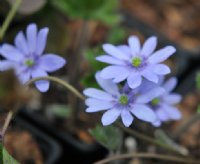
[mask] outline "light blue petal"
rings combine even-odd
[[[41,81],[36,81],[35,84],[38,90],[42,92],[44,92],[48,91],[50,83],[49,81],[45,80],[39,80]],[[33,69],[31,74],[32,78],[43,77],[48,76],[48,75],[44,70],[40,69]]]
[[[124,53],[119,49],[111,44],[104,44],[103,47],[104,51],[110,55],[118,59],[127,60],[129,59],[129,56],[125,53]]]
[[[27,41],[22,31],[18,33],[16,37],[14,42],[15,42],[16,47],[22,52],[27,55],[29,53],[28,44],[27,46]]]
[[[96,57],[96,60],[110,64],[119,65],[126,65],[126,63],[122,60],[120,60],[111,56],[105,55],[100,56]]]
[[[119,91],[119,90],[116,84],[111,81],[113,80],[102,79],[100,76],[100,72],[97,72],[95,75],[96,80],[98,84],[99,84],[101,88],[112,95],[118,96],[120,94]]]
[[[139,39],[137,36],[131,36],[128,38],[129,48],[130,46],[132,56],[140,55],[141,47]]]
[[[157,45],[157,38],[154,36],[153,36],[149,38],[145,41],[141,51],[141,54],[146,57],[147,57],[152,54],[155,49]]]
[[[39,60],[40,66],[43,69],[48,72],[53,72],[63,67],[66,63],[65,59],[57,55],[53,54],[46,54],[42,56],[41,56]]]
[[[88,96],[89,97],[95,98],[103,100],[107,100],[111,101],[115,99],[109,94],[105,92],[98,89],[93,88],[89,88],[87,89],[86,89],[83,91],[84,95]]]
[[[157,75],[150,69],[148,68],[149,69],[145,69],[145,70],[141,72],[142,76],[148,80],[154,82],[154,83],[158,83],[159,79]]]
[[[167,104],[174,105],[180,102],[182,97],[180,96],[182,95],[176,94],[172,93],[174,94],[165,95],[162,97],[163,101]]]
[[[3,44],[1,48],[1,55],[7,59],[12,61],[16,61],[18,62],[22,61],[23,58],[23,54],[19,51],[21,50],[19,50],[13,46],[8,44]]]
[[[36,52],[39,56],[40,55],[42,54],[44,50],[46,45],[47,37],[49,29],[48,28],[45,28],[41,29],[38,33],[38,34],[36,46]]]
[[[167,93],[168,92],[169,93],[170,92],[176,87],[177,83],[177,78],[173,77],[169,79],[163,84],[163,86]]]
[[[29,50],[29,51],[33,53],[34,52],[36,51],[37,35],[37,28],[36,24],[29,24],[26,31],[27,39]]]
[[[142,81],[142,78],[140,74],[136,73],[133,73],[129,75],[127,79],[127,84],[128,82],[129,87],[133,89],[141,85]]]
[[[156,64],[152,66],[152,69],[155,74],[161,75],[165,75],[170,73],[171,72],[169,67],[164,64]]]
[[[152,64],[156,64],[164,61],[170,57],[176,50],[173,46],[167,46],[159,50],[152,54],[153,55],[149,57],[148,62]]]
[[[93,98],[89,98],[85,100],[85,104],[89,107],[94,108],[97,110],[102,109],[108,109],[114,106],[114,103],[111,101],[102,100]]]
[[[127,109],[123,109],[121,113],[121,116],[123,124],[127,127],[129,127],[132,123],[134,119],[133,117]]]
[[[121,112],[121,110],[116,108],[112,108],[114,109],[111,109],[105,112],[103,115],[101,120],[103,125],[106,126],[111,124],[115,121],[116,121],[119,116]]]
[[[157,119],[156,114],[155,116],[155,112],[151,111],[153,110],[151,109],[145,105],[138,104],[134,104],[132,108],[134,108],[130,110],[137,118],[147,122],[151,122],[152,123],[156,121]]]

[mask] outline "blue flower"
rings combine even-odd
[[[159,87],[153,87],[155,88],[150,87],[144,83],[141,86],[139,90],[139,88],[135,89],[130,89],[127,84],[121,89],[118,88],[117,84],[112,82],[112,80],[108,79],[102,79],[100,76],[100,72],[97,72],[95,77],[97,82],[101,87],[103,90],[92,88],[85,89],[83,93],[88,97],[85,102],[88,107],[85,112],[96,112],[100,111],[107,110],[103,115],[102,117],[102,121],[103,125],[109,125],[116,121],[118,117],[122,116],[121,117],[123,123],[126,127],[130,126],[134,119],[133,115],[139,119],[140,119],[147,122],[151,122],[151,123],[155,122],[157,118],[154,112],[147,104],[148,103],[153,99],[159,96],[164,93],[164,89],[163,89]]]
[[[179,110],[174,106],[181,101],[181,97],[179,94],[175,93],[171,93],[172,91],[175,87],[177,83],[177,79],[174,77],[171,78],[163,83],[163,79],[159,82],[161,86],[165,89],[165,93],[158,97],[152,100],[150,104],[151,108],[156,112],[157,117],[157,121],[152,124],[155,126],[160,126],[162,122],[168,121],[171,120],[178,120],[181,118],[181,114]]]
[[[36,25],[34,24],[29,24],[26,30],[26,38],[24,35],[22,31],[18,33],[16,37],[14,42],[16,46],[13,46],[9,44],[3,44],[0,49],[0,53],[6,60],[1,61],[0,64],[0,70],[2,71],[6,70],[10,68],[14,68],[17,76],[18,76],[19,80],[24,84],[25,83],[32,78],[34,78],[48,76],[48,74],[57,70],[64,66],[66,62],[63,58],[57,55],[53,54],[43,54],[46,44],[47,36],[48,32],[48,28],[43,28],[38,31]],[[36,87],[42,92],[48,91],[49,87],[49,81],[43,80],[35,82]]]
[[[154,52],[157,44],[157,40],[154,36],[147,39],[144,43],[143,47],[141,47],[139,39],[135,36],[131,36],[128,40],[129,46],[126,45],[116,46],[109,44],[103,44],[103,48],[107,55],[103,55],[96,58],[99,61],[111,64],[111,66],[108,66],[101,71],[101,77],[105,79],[112,79],[114,83],[118,83],[127,79],[127,83],[131,88],[135,88],[141,85],[143,77],[146,79],[155,83],[158,83],[159,75],[165,75],[170,73],[170,69],[166,64],[159,64],[164,61],[168,58],[175,52],[175,48],[171,46],[167,46],[161,49]]]

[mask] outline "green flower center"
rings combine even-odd
[[[132,60],[132,65],[135,67],[139,67],[142,63],[142,59],[138,57],[134,57]]]
[[[128,96],[124,95],[121,95],[119,99],[120,104],[125,105],[128,103]]]
[[[155,106],[159,104],[160,100],[159,98],[154,98],[151,102],[152,105]]]
[[[33,60],[29,59],[28,58],[25,62],[25,63],[28,67],[32,67],[35,63]]]

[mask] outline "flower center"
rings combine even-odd
[[[141,66],[142,62],[142,59],[139,57],[134,57],[132,60],[132,64],[134,67],[138,67]]]
[[[28,59],[25,61],[25,65],[29,66],[27,67],[32,67],[35,63],[32,59]]]
[[[155,106],[159,104],[160,100],[159,98],[154,98],[151,102],[152,105]]]
[[[120,104],[125,105],[128,103],[128,96],[124,95],[121,95],[119,99]]]

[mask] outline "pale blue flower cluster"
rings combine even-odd
[[[104,44],[103,48],[106,54],[98,57],[97,60],[111,65],[96,73],[96,80],[97,82],[103,90],[92,88],[85,89],[83,93],[87,96],[86,103],[87,107],[86,112],[94,112],[106,110],[102,117],[102,121],[103,125],[109,125],[116,121],[120,116],[125,126],[130,126],[134,119],[134,117],[150,123],[155,126],[160,126],[163,121],[173,120],[177,120],[181,118],[181,114],[175,106],[181,99],[180,95],[171,92],[176,85],[176,78],[172,78],[164,82],[164,75],[170,73],[170,69],[166,64],[161,63],[170,57],[175,52],[175,48],[172,46],[167,46],[159,50],[155,51],[157,44],[157,38],[153,36],[147,39],[142,48],[139,39],[135,36],[131,36],[128,40],[129,45],[124,45],[116,46],[109,44]]]
[[[1,61],[0,62],[0,71],[3,71],[12,68],[15,70],[16,74],[19,79],[23,84],[25,83],[32,78],[34,78],[48,76],[48,74],[57,70],[64,66],[66,62],[65,59],[57,55],[48,53],[49,54],[43,54],[46,44],[47,39],[47,35],[49,30],[48,28],[42,28],[42,29],[38,31],[36,25],[34,24],[29,24],[26,30],[26,38],[22,31],[18,33],[16,37],[14,42],[15,44],[14,46],[9,44],[3,44],[0,48],[0,55],[1,55],[6,59]],[[44,92],[46,92],[49,88],[49,81],[44,80],[40,80],[40,81],[35,82],[35,84],[39,91]]]

